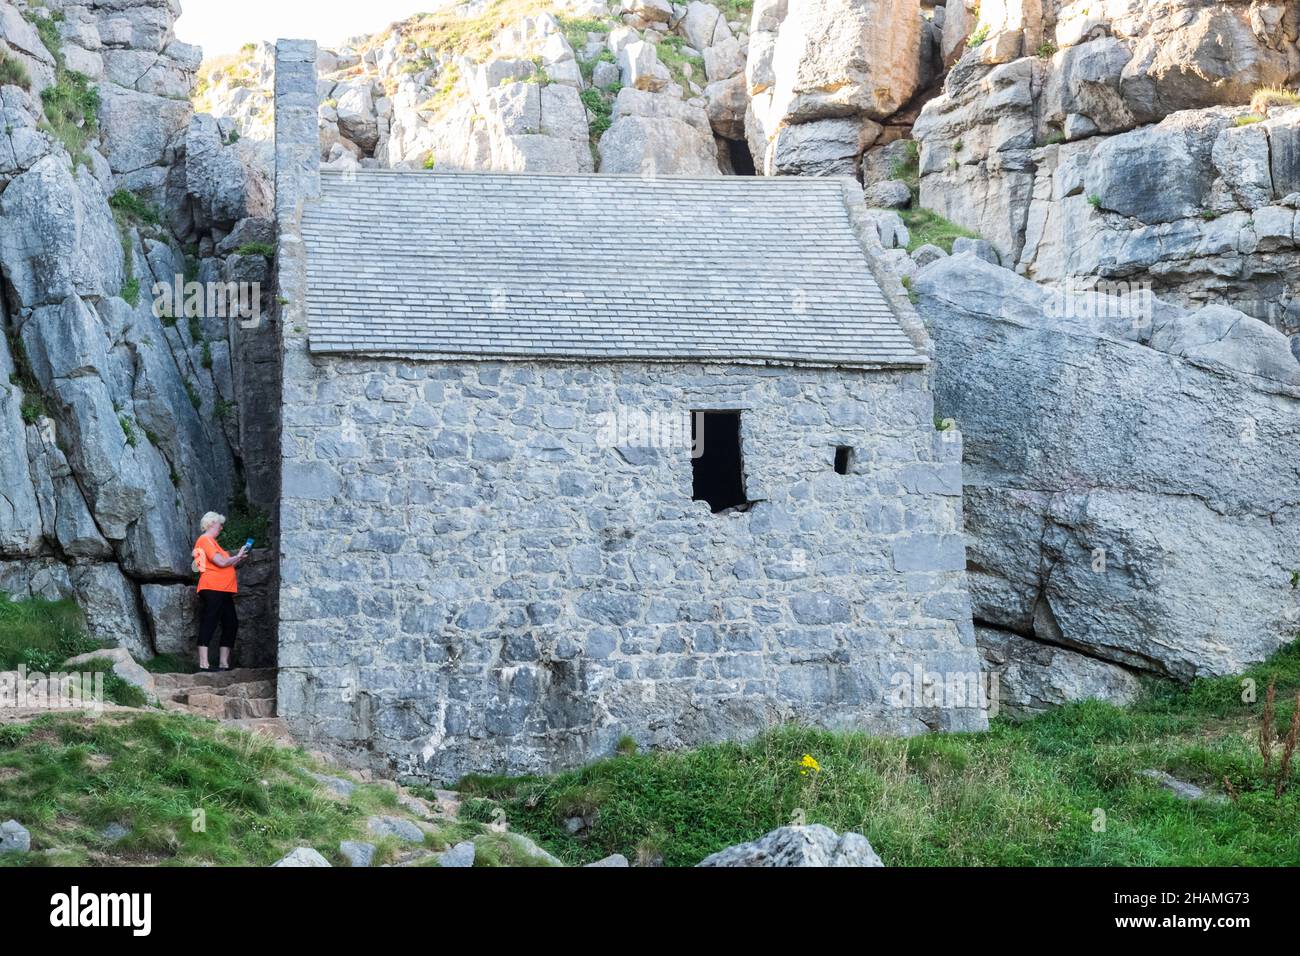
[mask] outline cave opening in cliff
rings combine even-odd
[[[724,510],[749,505],[744,484],[740,423],[740,411],[694,411],[692,415],[692,438],[693,500],[707,501],[715,514]]]
[[[727,140],[727,148],[734,174],[740,176],[756,176],[756,166],[747,143],[742,140]]]

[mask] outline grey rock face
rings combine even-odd
[[[587,867],[596,868],[628,868],[630,865],[626,857],[620,854],[614,854],[598,861],[588,864]]]
[[[619,93],[613,108],[613,124],[601,138],[598,146],[601,172],[612,174],[671,175],[720,175],[716,147],[708,114],[702,107],[691,105],[670,94],[656,94],[625,86]]]
[[[316,849],[308,847],[299,847],[275,863],[271,864],[272,867],[330,867],[331,865]]]
[[[100,298],[117,295],[124,281],[121,243],[102,188],[83,166],[72,172],[65,157],[50,154],[13,180],[0,196],[0,216],[8,225],[0,234],[0,265],[13,290],[16,307],[23,309],[63,302],[71,294]]]
[[[1010,272],[966,255],[942,260],[921,271],[913,283],[919,310],[933,331],[938,348],[936,398],[939,415],[954,417],[965,436],[965,513],[970,542],[970,583],[976,621],[1128,667],[1182,678],[1238,672],[1293,638],[1298,596],[1290,584],[1300,479],[1293,450],[1300,435],[1299,392],[1288,374],[1271,380],[1260,374],[1293,358],[1279,335],[1243,334],[1233,347],[1199,358],[1158,348],[1187,342],[1204,323],[1157,302],[1133,321],[1087,310],[1098,303],[1063,299]],[[1232,322],[1264,331],[1263,323],[1238,315]]]
[[[753,842],[735,846],[709,856],[697,865],[703,867],[884,867],[883,863],[866,838],[856,833],[837,834],[825,825],[782,827]]]
[[[254,146],[242,141],[230,144],[214,118],[201,114],[193,117],[184,136],[182,152],[185,188],[191,203],[195,225],[200,230],[213,228],[231,229],[239,222],[250,217],[266,217],[270,215],[272,190],[267,172]]]

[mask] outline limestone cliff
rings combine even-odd
[[[253,217],[267,202],[231,144],[232,127],[194,114],[188,99],[201,51],[175,40],[171,29],[180,5],[173,0],[48,0],[42,4],[0,1],[0,275],[2,279],[0,361],[0,591],[12,596],[75,597],[94,635],[146,658],[157,652],[189,650],[190,542],[205,510],[229,510],[245,497],[246,419],[239,413],[265,350],[233,320],[204,309],[175,309],[172,288],[190,281],[263,278],[268,264],[258,255],[240,255],[240,245],[259,232]],[[265,636],[249,643],[249,655],[266,656]]]

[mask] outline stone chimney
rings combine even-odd
[[[281,39],[276,42],[275,71],[275,155],[276,219],[281,231],[296,231],[304,202],[320,197],[318,105],[316,64],[317,60],[317,44],[310,40]]]

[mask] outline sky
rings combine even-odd
[[[176,35],[184,42],[201,46],[207,58],[236,52],[243,44],[253,41],[273,41],[279,38],[309,38],[327,46],[335,46],[348,37],[378,32],[391,23],[416,13],[436,9],[445,4],[446,0],[182,0],[182,14],[176,24]]]

